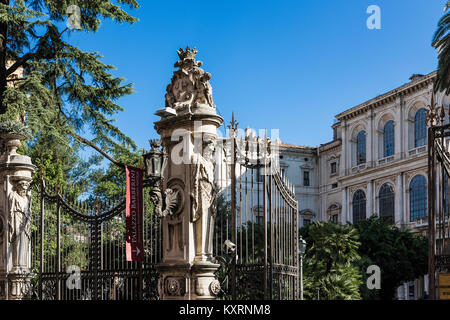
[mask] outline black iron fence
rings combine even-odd
[[[55,188],[46,187],[43,180],[34,186],[32,237],[32,250],[31,254],[33,278],[32,285],[32,298],[44,300],[149,300],[158,299],[157,283],[158,277],[156,266],[161,259],[162,240],[160,219],[154,215],[150,202],[148,188],[144,188],[144,240],[145,260],[141,262],[126,262],[126,237],[125,198],[105,202],[97,201],[89,203],[68,199],[64,192]]]
[[[436,285],[439,286],[438,279],[438,273],[448,273],[450,269],[450,196],[449,187],[450,165],[450,125],[448,120],[450,116],[448,108],[443,106],[437,107],[434,102],[434,95],[432,94],[431,103],[427,110],[428,136],[428,223],[429,257],[430,293],[431,299],[436,299]]]
[[[222,140],[216,150],[216,177],[219,193],[214,242],[214,252],[216,256],[229,257],[229,268],[221,268],[218,274],[223,286],[222,297],[226,299],[298,299],[298,204],[295,198],[295,189],[279,171],[277,145],[272,144],[269,140],[250,135],[240,138],[236,137],[236,128],[232,129],[231,138]],[[228,240],[234,245],[235,249],[223,244]]]
[[[233,299],[298,299],[298,204],[295,198],[295,189],[280,171],[278,161],[278,146],[269,140],[249,135],[241,139],[234,134],[230,138],[221,140],[216,149],[216,180],[219,190],[213,247],[215,255],[222,265],[217,274],[223,286],[220,298]],[[126,236],[125,197],[106,201],[82,202],[71,199],[63,190],[46,186],[43,180],[33,184],[33,210],[31,262],[33,277],[31,294],[33,299],[50,300],[147,300],[158,299],[158,275],[156,267],[162,257],[162,246],[161,221],[155,214],[151,203],[149,186],[144,186],[144,240],[145,260],[141,262],[126,262]]]

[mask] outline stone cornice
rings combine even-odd
[[[383,173],[389,172],[389,169],[400,167],[404,171],[408,171],[409,169],[404,167],[409,163],[424,161],[425,160],[424,164],[421,166],[414,167],[418,169],[427,168],[427,164],[426,160],[429,153],[425,152],[424,153],[416,157],[402,159],[391,163],[386,165],[373,167],[354,174],[349,174],[338,178],[338,182],[342,184],[345,188],[344,182],[346,181],[355,179],[363,177],[367,175],[371,175],[382,172]],[[373,176],[373,180],[379,179],[375,176]]]
[[[321,145],[319,148],[320,153],[322,153],[332,151],[340,151],[341,145],[342,145],[342,141],[341,139],[337,139]]]
[[[426,75],[397,88],[363,103],[347,110],[335,116],[338,121],[347,120],[352,118],[362,113],[364,113],[370,110],[389,103],[395,102],[398,97],[412,93],[424,88],[431,84],[434,80],[436,76],[436,70]]]
[[[185,128],[193,127],[194,121],[202,121],[203,124],[210,123],[215,124],[218,128],[223,122],[223,118],[220,116],[212,113],[210,114],[185,114],[162,119],[154,123],[154,128],[160,135],[162,130],[171,128],[175,127],[187,127]]]
[[[289,152],[289,151],[293,152],[297,152],[300,150],[307,152],[316,152],[314,151],[318,148],[316,147],[312,147],[295,145],[285,144],[280,144],[279,146],[279,150],[282,151]]]

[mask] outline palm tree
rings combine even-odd
[[[444,9],[445,14],[440,20],[438,24],[438,28],[435,33],[433,37],[432,44],[438,51],[439,55],[438,69],[437,74],[437,80],[434,88],[435,92],[439,91],[443,91],[447,94],[450,94],[450,9],[450,1],[448,1]]]
[[[342,225],[333,223],[315,222],[301,231],[308,244],[309,244],[305,255],[304,268],[304,287],[306,299],[314,299],[317,295],[317,287],[320,291],[320,299],[331,300],[356,300],[361,299],[359,289],[361,283],[361,276],[355,264],[360,258],[358,250],[360,244],[358,231],[352,225]]]

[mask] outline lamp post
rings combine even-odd
[[[300,274],[299,276],[300,280],[299,282],[300,290],[299,288],[300,294],[300,300],[303,300],[303,255],[305,254],[307,242],[300,236],[299,241],[298,251],[299,257],[299,264],[300,262],[299,270]]]
[[[150,140],[151,149],[147,154],[143,154],[145,170],[145,176],[144,185],[151,187],[150,194],[150,199],[154,206],[155,215],[162,218],[168,214],[172,214],[174,209],[177,209],[180,205],[175,202],[179,202],[179,193],[176,194],[171,190],[167,188],[162,193],[162,182],[164,179],[164,172],[167,161],[166,153],[161,148],[161,140]],[[168,199],[166,198],[168,193],[175,196]]]
[[[147,153],[143,155],[144,160],[145,172],[146,179],[149,180],[151,185],[153,186],[162,179],[162,176],[165,162],[163,149],[161,151],[161,140],[150,140],[151,150]]]

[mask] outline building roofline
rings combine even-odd
[[[281,143],[279,146],[283,148],[290,148],[306,150],[314,150],[318,147],[314,147],[306,146],[296,145]]]
[[[318,148],[323,149],[327,148],[328,147],[333,148],[337,146],[341,145],[342,141],[340,138],[338,139],[336,139],[320,145]]]
[[[334,117],[339,121],[349,119],[372,108],[376,108],[377,107],[393,101],[398,97],[409,93],[414,92],[434,82],[434,78],[436,77],[437,71],[434,71],[426,75],[422,76],[403,85],[386,93],[382,94],[363,103],[351,108],[344,111]]]

